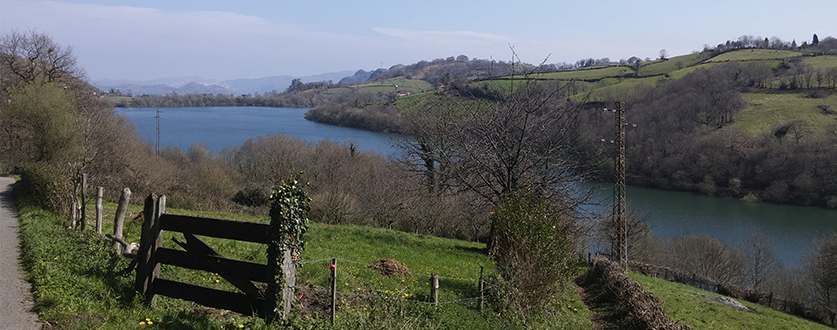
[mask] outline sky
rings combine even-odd
[[[250,0],[245,1],[195,0],[76,0],[54,1],[0,0],[0,33],[34,30],[49,35],[59,44],[71,46],[89,79],[149,80],[178,77],[199,77],[218,80],[289,75],[299,77],[339,71],[377,68],[461,55],[476,58],[509,61],[512,57],[512,47],[521,61],[529,63],[572,63],[583,58],[608,58],[616,60],[633,56],[656,58],[664,48],[670,56],[682,55],[746,35],[810,42],[812,35],[837,37],[834,15],[837,11],[837,0],[688,1],[656,0],[626,1],[599,0],[499,1],[492,0],[470,1],[443,0],[399,1]]]

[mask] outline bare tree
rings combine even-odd
[[[746,239],[743,246],[745,267],[745,284],[750,287],[756,289],[761,288],[770,277],[772,272],[776,265],[775,257],[766,236],[759,229],[751,233]]]
[[[490,203],[496,204],[504,194],[525,188],[536,190],[550,199],[574,196],[569,190],[574,187],[571,183],[579,179],[577,166],[571,159],[572,146],[575,136],[578,112],[576,105],[561,97],[564,88],[554,85],[541,85],[530,79],[518,80],[511,80],[509,91],[505,91],[506,99],[496,102],[470,98],[466,95],[442,95],[434,102],[435,112],[421,111],[406,115],[414,127],[409,132],[415,139],[402,146],[407,153],[408,160],[423,167],[429,182],[438,185],[442,180],[453,189],[473,191]],[[439,177],[440,172],[444,173],[444,178]]]
[[[626,222],[626,230],[625,234],[628,246],[627,249],[631,260],[653,263],[657,263],[659,243],[652,234],[651,226],[647,221],[647,216],[642,215],[640,211],[630,207]],[[611,215],[608,215],[598,220],[597,230],[598,244],[601,246],[611,246],[615,244],[617,231],[616,224]]]
[[[815,249],[803,258],[803,262],[810,284],[812,295],[815,301],[820,307],[829,311],[834,315],[837,310],[837,234],[833,234],[820,238],[815,241]]]
[[[48,35],[32,30],[25,32],[13,31],[0,37],[0,73],[14,85],[26,84],[38,82],[54,82],[59,81],[70,82],[84,77],[84,72],[78,65],[71,46],[62,46],[52,40]]]
[[[738,250],[724,244],[715,238],[701,235],[681,237],[672,239],[668,246],[669,254],[668,264],[673,267],[689,273],[693,273],[724,283],[740,285],[743,273],[743,262],[741,254]]]

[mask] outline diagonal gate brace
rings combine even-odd
[[[189,253],[193,253],[201,255],[208,255],[220,257],[224,257],[222,255],[193,234],[189,233],[183,233],[186,240],[185,243],[173,238],[174,242],[176,243]],[[255,297],[264,298],[264,292],[256,287],[251,281],[233,276],[235,275],[222,272],[218,272],[219,277],[220,276],[240,290],[248,296]]]

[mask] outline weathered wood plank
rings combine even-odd
[[[158,278],[155,282],[154,289],[156,294],[162,295],[174,298],[189,300],[208,307],[225,309],[246,315],[251,315],[256,314],[260,316],[264,316],[264,299],[257,297],[250,297],[243,294],[218,290],[175,281]]]
[[[191,269],[203,270],[214,273],[223,274],[234,274],[235,278],[266,283],[267,281],[267,267],[266,265],[230,259],[219,256],[201,254],[164,248],[158,248],[158,262]]]
[[[266,244],[269,243],[268,232],[269,224],[235,221],[167,214],[163,214],[160,219],[161,223],[161,229],[166,230],[205,236],[229,239]]]

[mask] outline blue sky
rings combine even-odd
[[[510,60],[510,44],[524,62],[539,63],[549,56],[548,63],[573,62],[582,58],[600,58],[657,57],[661,49],[666,49],[671,56],[685,54],[744,35],[760,37],[778,37],[784,40],[809,41],[815,32],[821,38],[837,35],[837,4],[834,0],[688,1],[491,1],[320,1],[228,1],[184,0],[102,1],[90,0],[54,1],[0,0],[0,33],[33,29],[51,35],[58,43],[71,46],[90,79],[122,79],[147,80],[160,78],[197,76],[209,79],[253,78],[280,75],[306,76],[327,72],[363,69],[367,70],[463,54],[473,58]]]

